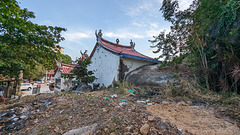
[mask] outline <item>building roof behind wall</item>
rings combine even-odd
[[[55,74],[55,70],[50,70],[46,73],[43,74],[47,75],[45,74],[50,75],[54,75]]]
[[[60,73],[63,74],[73,74],[71,71],[77,66],[79,65],[77,64],[66,64],[56,61],[57,63],[57,71],[58,69]]]

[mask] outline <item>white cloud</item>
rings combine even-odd
[[[178,0],[179,2],[179,6],[180,10],[184,10],[188,8],[192,3],[193,0]],[[164,1],[162,0],[158,0],[162,3]]]
[[[74,32],[76,33],[68,33],[64,34],[65,39],[69,41],[73,41],[78,40],[84,38],[90,38],[93,36],[91,35],[95,35],[91,32],[84,33],[78,32]]]
[[[179,0],[179,4],[180,10],[184,10],[188,8],[192,3],[193,0]]]
[[[136,38],[134,39],[145,38],[141,35],[135,34],[136,33],[127,32],[116,34],[112,32],[107,32],[103,33],[104,35],[103,36],[111,38],[120,38],[125,39],[128,38],[126,39],[134,38],[132,39]]]
[[[147,37],[151,37],[152,38],[153,36],[157,36],[161,33],[159,32],[165,31],[165,33],[169,33],[170,32],[170,28],[167,28],[163,29],[154,29],[146,30],[145,33]]]
[[[152,22],[154,23],[150,23],[150,26],[154,28],[158,28],[159,27],[157,22]]]
[[[159,10],[160,6],[160,1],[158,0],[150,0],[152,1],[146,0],[141,0],[137,1],[136,5],[134,5],[128,6],[124,5],[124,10],[125,8],[126,15],[133,17],[139,16],[143,17],[143,14],[147,14],[146,13],[150,15],[151,15],[152,12],[157,11]],[[159,4],[159,7],[155,6]]]
[[[148,26],[144,23],[141,23],[134,21],[132,24],[132,25],[140,27],[145,27]]]

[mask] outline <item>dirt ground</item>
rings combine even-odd
[[[219,108],[208,107],[201,105],[178,105],[173,101],[164,102],[164,99],[158,98],[154,98],[138,97],[132,93],[119,94],[112,90],[100,90],[102,91],[88,92],[83,94],[66,92],[55,94],[51,93],[45,94],[40,94],[33,96],[27,96],[15,101],[0,105],[0,134],[30,134],[34,135],[39,134],[63,134],[68,135],[72,134],[115,135],[121,134],[128,135],[142,134],[146,133],[149,135],[161,134],[168,135],[214,134],[221,134],[236,135],[240,134],[239,124],[230,119],[226,119],[220,115],[215,115]],[[219,109],[223,112],[226,110]]]
[[[211,107],[197,106],[184,106],[177,104],[158,104],[160,105],[151,106],[147,106],[147,110],[153,114],[155,116],[160,118],[164,121],[170,121],[170,123],[174,123],[177,127],[179,129],[184,132],[187,131],[194,134],[199,135],[239,135],[240,133],[240,129],[237,124],[237,123],[230,121],[228,121],[222,118],[217,118],[215,115],[215,109]]]

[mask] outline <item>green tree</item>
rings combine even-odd
[[[240,39],[239,35],[240,31],[239,27],[240,21],[240,5],[239,0],[194,0],[192,5],[187,9],[180,12],[177,0],[163,0],[161,10],[166,21],[172,22],[171,31],[168,33],[162,32],[152,40],[149,41],[155,44],[153,47],[159,49],[154,53],[161,53],[160,58],[164,58],[165,62],[174,61],[176,58],[179,61],[188,60],[197,73],[204,74],[203,76],[207,89],[223,90],[225,91],[234,89],[236,92],[240,84],[239,85],[240,75],[240,67],[239,62],[240,52],[239,47]]]
[[[76,61],[76,63],[79,65],[75,67],[73,71],[72,71],[74,75],[79,82],[79,83],[83,83],[87,85],[90,83],[94,82],[95,79],[98,79],[94,76],[92,75],[94,74],[93,71],[88,71],[87,66],[91,64],[90,58],[89,60],[88,58],[86,59],[81,60],[81,58],[78,58]]]
[[[23,74],[24,78],[25,78],[29,80],[41,80],[44,75],[45,71],[45,69],[41,64],[37,64],[37,65],[36,67],[31,69],[31,68],[28,67],[30,66],[25,66],[23,72],[24,72],[24,76]]]
[[[31,18],[35,18],[34,13],[25,9],[27,8],[21,9],[16,0],[0,0],[0,13],[1,11],[0,18],[0,74],[6,76],[7,74],[11,78],[17,78],[21,70],[24,70],[25,66],[31,69],[35,68],[38,63],[51,70],[54,67],[55,59],[57,59],[57,56],[54,50],[57,49],[55,45],[65,39],[59,34],[63,31],[66,31],[66,29],[59,27],[55,27],[35,24],[30,21]]]
[[[71,64],[73,62],[70,56],[66,54],[60,54],[59,58],[59,62],[61,62],[67,64]]]

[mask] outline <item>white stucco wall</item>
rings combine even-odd
[[[111,85],[115,79],[115,81],[118,81],[118,75],[119,63],[120,57],[110,52],[99,46],[97,46],[95,51],[92,57],[91,58],[91,62],[92,62],[90,66],[88,66],[88,70],[94,71],[94,75],[97,79],[93,82],[96,83],[100,83],[100,86],[102,86],[102,84],[107,87]]]
[[[62,78],[61,75],[61,74],[58,70],[55,75],[55,83],[54,81],[55,85],[54,91],[57,92],[61,91],[62,90],[69,90],[69,88],[73,86],[73,83],[72,83],[75,79],[75,78],[71,80],[71,79],[66,78]],[[56,80],[57,82],[57,79],[61,79],[60,83],[61,81],[60,88],[55,87],[57,86]]]
[[[153,62],[150,62],[141,60],[133,59],[124,57],[122,58],[124,65],[126,65],[129,70],[126,72],[125,71],[125,76],[130,72],[136,69],[137,68],[138,68],[145,65],[153,64]]]
[[[61,79],[61,73],[58,71],[57,71],[54,77],[55,77],[55,83],[54,81],[56,87],[56,84],[57,86],[56,81],[57,79]],[[59,89],[55,87],[54,90],[56,92],[57,92],[61,91],[61,86],[60,89]]]

